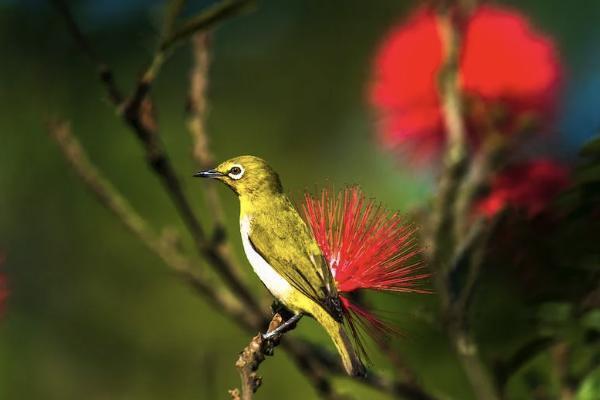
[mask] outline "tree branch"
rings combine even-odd
[[[519,348],[506,360],[496,362],[495,373],[496,383],[498,390],[502,393],[506,384],[512,375],[519,371],[522,366],[541,352],[546,350],[554,344],[556,339],[553,337],[543,336],[541,337],[537,337],[527,342]]]
[[[319,369],[324,369],[330,373],[342,377],[348,377],[341,364],[338,355],[328,351],[324,351],[321,347],[315,345],[304,341],[296,341],[290,344],[290,337],[286,337],[282,345],[304,364],[301,369],[308,369],[318,367]],[[396,398],[411,400],[436,400],[436,397],[417,386],[409,382],[405,382],[389,378],[369,369],[366,378],[354,378],[375,389]],[[302,355],[311,355],[307,357],[302,358]]]
[[[454,235],[460,240],[463,240],[469,229],[469,225],[473,218],[473,207],[478,197],[487,190],[494,175],[504,164],[506,159],[506,155],[511,140],[495,131],[493,127],[489,127],[491,128],[485,133],[485,137],[473,160],[468,172],[460,186],[454,208],[454,219],[456,222]]]
[[[172,47],[175,44],[189,37],[195,33],[201,31],[205,31],[211,28],[219,22],[243,12],[246,7],[253,2],[249,0],[223,0],[211,6],[197,15],[184,22],[180,27],[172,32],[169,36],[162,40],[159,46],[159,50],[165,50]]]
[[[152,61],[138,82],[131,96],[122,101],[122,95],[116,96],[109,95],[113,92],[120,93],[113,79],[110,80],[110,85],[102,79],[111,100],[119,114],[139,140],[145,151],[147,162],[151,169],[157,176],[165,189],[195,242],[198,251],[214,268],[224,281],[249,307],[248,311],[256,319],[257,325],[261,325],[266,318],[259,305],[243,282],[241,271],[229,262],[229,255],[224,253],[224,249],[218,246],[214,246],[208,241],[200,224],[184,194],[181,185],[168,157],[158,134],[158,126],[155,116],[153,103],[148,95],[152,84],[165,59],[165,47],[161,46],[154,56]],[[110,71],[106,64],[100,62],[94,51],[76,23],[69,9],[62,0],[52,0],[63,16],[76,42],[85,54],[91,58],[92,62],[99,63],[99,69]],[[211,24],[218,20],[212,19]]]
[[[68,31],[81,51],[91,62],[96,67],[99,79],[104,86],[111,102],[115,104],[120,104],[123,100],[123,96],[115,81],[112,71],[108,65],[104,63],[84,36],[76,22],[67,4],[62,0],[52,0],[55,7],[61,15],[64,20]]]
[[[441,302],[441,311],[445,328],[477,398],[485,400],[495,400],[500,399],[485,366],[479,357],[477,344],[466,327],[467,300],[469,299],[478,275],[481,255],[483,250],[482,244],[467,253],[462,250],[471,246],[462,244],[461,237],[456,235],[456,227],[463,223],[457,221],[454,210],[467,169],[470,165],[467,150],[462,101],[458,80],[458,67],[461,33],[459,29],[464,10],[449,7],[439,17],[446,53],[446,62],[440,74],[440,87],[443,114],[446,127],[447,144],[443,168],[431,222],[430,264],[434,271],[433,277]],[[463,259],[470,265],[469,276],[470,287],[466,287],[457,282],[452,272],[457,263],[463,263]]]
[[[47,131],[50,136],[57,144],[65,159],[85,185],[101,204],[111,212],[119,221],[153,253],[215,306],[219,307],[248,327],[254,326],[255,321],[250,318],[244,306],[228,291],[216,282],[202,269],[194,268],[192,262],[178,250],[171,241],[165,240],[154,233],[145,220],[135,210],[119,192],[99,171],[90,160],[77,139],[72,135],[69,123],[62,121],[53,121],[47,124]]]
[[[261,385],[262,379],[257,373],[259,367],[267,355],[272,355],[275,347],[278,345],[282,335],[277,335],[270,340],[263,340],[261,333],[258,333],[249,343],[240,354],[235,364],[239,372],[241,380],[241,400],[248,400],[252,399],[253,395]],[[277,313],[273,317],[269,325],[267,332],[271,332],[281,326],[284,321],[282,316]]]
[[[210,61],[209,46],[210,36],[206,33],[197,33],[192,38],[192,52],[194,63],[190,75],[190,87],[188,101],[188,129],[193,141],[192,154],[198,166],[202,169],[207,169],[215,166],[215,160],[210,150],[205,121],[207,112],[206,92],[208,83],[208,74]],[[207,205],[210,209],[214,220],[213,241],[225,243],[225,216],[215,185],[208,185],[204,191]]]

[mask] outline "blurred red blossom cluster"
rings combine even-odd
[[[477,153],[486,137],[496,136],[518,138],[518,134],[533,126],[541,131],[552,118],[557,98],[561,72],[559,59],[552,40],[535,30],[524,16],[513,10],[482,4],[461,19],[451,18],[460,36],[456,76],[463,103],[463,114],[469,150]],[[378,114],[380,139],[385,146],[399,152],[416,166],[439,159],[446,143],[446,129],[439,81],[443,75],[448,56],[449,40],[443,17],[434,9],[425,7],[417,10],[403,23],[393,28],[384,40],[376,56],[370,99]],[[524,208],[529,216],[534,216],[569,182],[566,168],[549,160],[541,160],[508,167],[492,180],[489,195],[478,204],[475,211],[487,216],[492,216],[508,205]]]
[[[477,212],[490,217],[495,215],[506,207],[514,207],[524,210],[529,217],[534,217],[543,211],[546,206],[557,194],[569,185],[569,172],[567,168],[549,159],[541,159],[517,165],[503,171],[492,181],[490,193],[477,204]]]
[[[462,23],[458,73],[459,85],[467,101],[466,117],[472,141],[477,142],[482,132],[477,128],[485,124],[492,113],[504,115],[503,133],[513,133],[524,116],[544,120],[552,114],[560,78],[560,64],[552,41],[533,30],[526,18],[514,11],[490,6],[480,6]],[[423,8],[411,15],[405,23],[393,29],[384,41],[376,56],[374,78],[371,93],[371,101],[380,114],[380,134],[384,145],[403,151],[412,161],[426,161],[440,154],[445,142],[445,131],[438,80],[444,66],[447,52],[441,19],[433,9]]]

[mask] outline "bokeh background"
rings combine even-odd
[[[155,228],[183,227],[167,197],[147,167],[136,139],[114,114],[88,60],[77,49],[55,10],[46,1],[0,1],[0,248],[7,258],[3,268],[11,292],[0,325],[0,399],[226,399],[226,390],[239,385],[233,363],[250,336],[205,303],[156,259],[86,192],[45,133],[44,121],[51,116],[66,117],[94,160]],[[375,140],[375,124],[366,99],[374,52],[383,35],[417,3],[405,1],[345,2],[261,0],[252,12],[224,22],[213,35],[208,125],[212,148],[219,160],[244,153],[262,156],[278,170],[288,191],[295,192],[331,183],[337,186],[355,183],[390,207],[406,210],[428,201],[433,185],[432,173],[400,163],[395,156],[382,150]],[[567,160],[574,158],[578,147],[600,127],[600,1],[517,0],[503,3],[518,7],[538,28],[556,39],[565,67],[565,82],[559,114],[560,137],[552,144],[552,152]],[[162,1],[112,1],[73,1],[74,13],[100,54],[113,68],[120,83],[128,89],[152,54],[163,6]],[[378,296],[374,301],[396,315],[406,335],[393,344],[420,375],[425,386],[466,400],[471,395],[443,334],[430,320],[437,308],[434,296],[405,295],[397,297]],[[190,197],[196,199],[197,211],[207,221],[202,202],[202,183],[190,178],[196,167],[190,156],[190,141],[185,124],[185,103],[191,59],[188,46],[178,48],[161,73],[153,90],[163,139]],[[529,329],[527,313],[516,315],[505,312],[515,297],[499,291],[488,296],[489,315],[478,315],[485,355],[492,356],[506,352],[516,331]],[[265,380],[259,398],[312,399],[314,391],[281,351],[260,367]],[[219,186],[234,247],[242,256],[237,223],[237,199]],[[314,322],[306,320],[292,333],[329,345],[328,338]],[[337,383],[362,398],[384,398],[343,379]],[[247,279],[260,294],[264,289],[248,268]],[[375,365],[385,371],[386,361],[375,355]]]

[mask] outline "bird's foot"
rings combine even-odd
[[[295,327],[296,323],[301,319],[303,315],[302,313],[298,313],[293,315],[284,322],[277,328],[271,331],[261,334],[263,341],[271,340],[276,337]]]

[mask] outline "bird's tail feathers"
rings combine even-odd
[[[366,376],[366,368],[350,337],[348,336],[346,328],[343,323],[336,320],[322,308],[313,314],[315,318],[325,329],[331,338],[341,358],[344,368],[348,375],[355,376]]]

